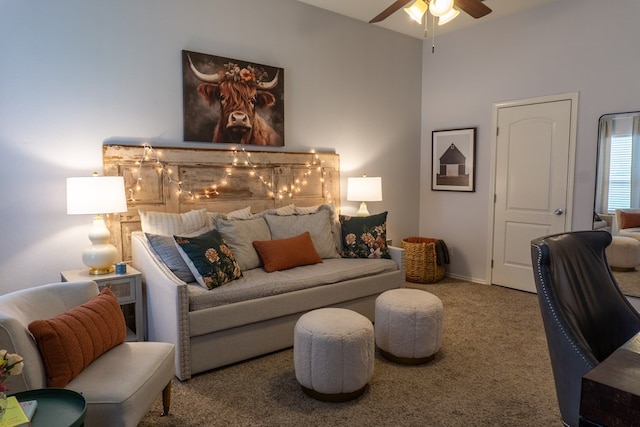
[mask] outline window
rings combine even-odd
[[[612,214],[617,209],[640,208],[640,112],[604,115],[600,118],[598,140],[598,156],[595,213]]]
[[[612,213],[616,209],[625,209],[631,207],[631,186],[632,154],[631,135],[612,135],[610,151],[610,162],[607,212]]]

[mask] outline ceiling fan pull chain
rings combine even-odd
[[[435,53],[435,16],[432,16],[432,54]]]
[[[425,16],[424,19],[424,38],[426,39],[428,36],[428,30],[427,26],[428,20],[428,16]]]

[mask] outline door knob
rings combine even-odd
[[[554,214],[557,215],[561,215],[565,212],[564,211],[562,208],[558,208],[554,210]]]

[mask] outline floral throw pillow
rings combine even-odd
[[[347,258],[390,258],[386,240],[386,222],[387,212],[364,217],[353,217],[341,215],[339,218],[341,226],[343,248],[341,256]]]
[[[239,278],[242,276],[241,270],[231,251],[217,230],[212,230],[201,235],[194,237],[188,237],[174,236],[178,249],[181,255],[199,284],[208,289],[212,289]]]

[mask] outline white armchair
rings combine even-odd
[[[147,413],[155,400],[162,393],[165,413],[169,409],[171,382],[175,372],[173,344],[153,342],[125,342],[112,348],[98,357],[64,387],[82,393],[87,403],[85,426],[136,426]],[[7,382],[9,394],[27,390],[47,387],[45,367],[35,339],[28,329],[28,325],[35,320],[53,318],[89,301],[99,293],[97,283],[90,281],[56,283],[25,289],[0,296],[0,349],[5,349],[12,353],[17,353],[24,358],[24,369],[21,375],[10,376]]]
[[[612,231],[612,235],[616,235],[635,238],[635,239],[640,240],[640,209],[636,208],[631,209],[616,209],[613,221]]]

